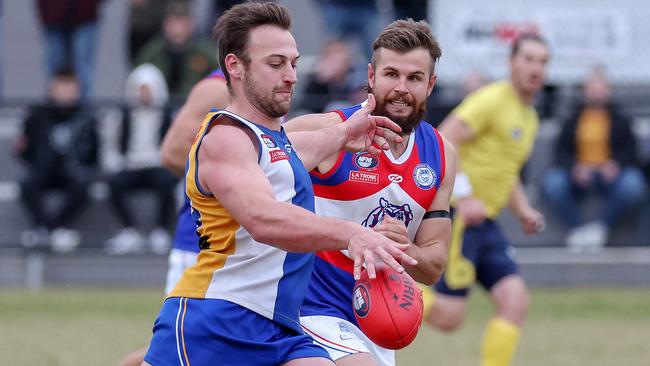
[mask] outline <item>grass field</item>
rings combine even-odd
[[[150,337],[151,325],[160,305],[161,295],[156,290],[107,290],[50,289],[38,294],[15,290],[0,290],[0,352],[2,365],[115,365],[126,352],[145,345]],[[597,290],[556,289],[533,291],[533,307],[526,325],[515,364],[529,366],[586,365],[590,366],[609,365],[643,366],[650,365],[650,290],[621,290],[605,289]],[[398,353],[398,365],[451,365],[455,366],[478,365],[478,350],[483,327],[490,314],[490,305],[482,294],[476,291],[468,319],[463,329],[451,335],[445,335],[424,328],[410,347]]]

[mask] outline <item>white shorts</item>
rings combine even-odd
[[[300,318],[301,324],[306,333],[312,336],[315,342],[327,350],[331,358],[335,361],[349,355],[362,352],[371,353],[380,366],[395,366],[395,351],[383,348],[378,346],[368,339],[358,327],[349,321],[340,318],[329,316],[305,316]]]
[[[174,248],[170,252],[168,261],[169,265],[168,270],[165,287],[165,294],[171,292],[182,275],[185,269],[195,264],[198,253]]]

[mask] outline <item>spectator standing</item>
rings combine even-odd
[[[347,41],[358,41],[358,45],[365,59],[364,62],[369,62],[372,54],[371,45],[378,33],[378,24],[379,12],[375,0],[358,0],[354,1],[344,0],[315,0],[320,8],[330,37]]]
[[[129,0],[128,37],[128,54],[129,62],[132,66],[139,52],[144,46],[161,32],[161,26],[164,15],[165,7],[160,5],[166,1],[154,0]]]
[[[64,65],[72,65],[78,74],[81,85],[81,98],[86,99],[91,95],[93,86],[95,53],[97,42],[97,35],[99,8],[102,0],[38,0],[37,4],[45,40],[45,66],[48,79],[52,77],[56,71]]]
[[[160,145],[163,137],[170,124],[170,114],[166,104],[168,100],[168,93],[163,74],[152,64],[142,64],[134,69],[127,79],[126,88],[127,105],[123,113],[120,134],[119,148],[122,158],[122,169],[108,176],[107,180],[110,188],[110,201],[124,228],[114,237],[109,240],[107,250],[112,254],[122,254],[143,250],[144,239],[136,228],[135,211],[129,208],[128,199],[133,192],[141,190],[151,190],[155,192],[158,205],[156,225],[149,235],[149,243],[154,253],[161,254],[168,252],[171,240],[167,230],[175,211],[174,188],[177,182],[176,177],[161,166]]]
[[[184,99],[194,85],[210,71],[217,68],[216,53],[213,47],[207,43],[193,38],[194,27],[189,4],[177,1],[169,4],[163,22],[163,34],[149,42],[136,58],[136,64],[151,63],[161,70],[167,83],[171,96]]]
[[[47,103],[30,108],[23,127],[23,131],[16,142],[16,152],[24,163],[20,179],[21,199],[29,214],[32,222],[32,229],[25,232],[21,238],[23,245],[28,246],[50,243],[54,251],[67,252],[75,249],[80,241],[79,233],[67,227],[87,202],[87,188],[93,177],[98,159],[98,140],[95,120],[91,113],[82,107],[80,101],[80,84],[73,70],[68,67],[63,67],[53,75],[49,89],[49,99]],[[58,189],[63,192],[61,205],[58,210],[48,202],[50,189]]]
[[[637,142],[632,132],[629,120],[611,100],[611,87],[605,74],[600,70],[595,70],[583,84],[583,100],[575,106],[568,119],[563,123],[561,132],[555,148],[555,164],[544,176],[541,187],[546,199],[570,230],[566,240],[567,245],[572,251],[597,250],[606,244],[610,229],[617,224],[622,214],[636,206],[642,201],[646,191],[644,179],[638,166],[637,155]],[[590,191],[598,192],[596,197],[605,201],[605,209],[592,221],[585,224],[575,201]]]
[[[297,109],[303,111],[314,113],[320,113],[330,109],[328,105],[335,103],[346,105],[351,103],[354,98],[353,93],[362,91],[361,84],[356,89],[353,85],[352,77],[353,65],[353,57],[350,45],[340,40],[330,40],[324,46],[314,70],[307,78],[302,100],[298,104]]]

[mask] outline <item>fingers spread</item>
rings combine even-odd
[[[375,279],[376,277],[376,272],[374,260],[374,255],[369,251],[368,250],[365,256],[365,262],[366,270],[370,279]]]
[[[400,133],[402,130],[400,126],[399,125],[388,118],[383,116],[369,116],[373,121],[376,126],[386,128],[396,133]],[[377,130],[380,131],[379,127]]]
[[[392,268],[394,270],[400,273],[404,272],[404,268],[403,267],[394,257],[383,251],[382,250],[381,257],[385,264]]]
[[[362,266],[363,265],[362,258],[361,256],[355,256],[354,261],[353,275],[355,280],[359,280],[360,279]]]

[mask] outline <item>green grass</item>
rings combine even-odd
[[[123,355],[136,348],[146,345],[151,335],[151,326],[160,306],[162,295],[156,290],[109,290],[50,289],[37,294],[16,290],[0,290],[0,351],[3,365],[116,365]],[[515,365],[590,365],[648,365],[650,357],[648,342],[650,338],[650,290],[620,290],[606,289],[596,290],[554,290],[533,291],[533,307],[525,327]],[[478,365],[479,347],[484,325],[491,314],[491,305],[480,291],[474,292],[466,325],[454,334],[442,334],[424,327],[413,345],[398,353],[398,364],[411,366],[426,365]]]

